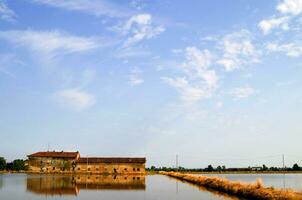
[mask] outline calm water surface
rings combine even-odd
[[[121,200],[144,199],[148,200],[171,199],[175,200],[188,199],[193,200],[208,199],[212,200],[223,199],[232,199],[230,198],[215,194],[190,185],[162,175],[142,176],[94,176],[90,175],[74,176],[32,175],[20,174],[0,174],[0,200],[17,200],[21,199],[26,200],[51,199],[53,200],[60,199],[65,199],[90,200],[94,199]]]
[[[216,176],[226,178],[230,180],[237,181],[247,182],[251,183],[257,181],[255,180],[260,179],[262,180],[264,185],[269,186],[273,186],[273,187],[285,189],[288,188],[294,189],[295,191],[302,192],[302,174],[203,174],[206,176]]]

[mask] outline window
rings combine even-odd
[[[99,168],[96,168],[96,171],[99,171]]]
[[[124,168],[125,171],[127,171],[127,168]]]
[[[78,170],[82,169],[80,168],[76,169]]]
[[[133,168],[133,171],[135,171],[135,168]]]
[[[137,171],[140,171],[140,168],[137,168]]]
[[[55,170],[55,167],[53,167],[53,170]]]
[[[90,171],[90,168],[88,168],[88,171]]]

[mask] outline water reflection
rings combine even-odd
[[[4,175],[0,174],[0,191],[3,187],[3,176]]]
[[[27,191],[37,194],[46,195],[77,195],[82,190],[145,190],[145,176],[143,175],[96,175],[83,175],[67,176],[33,175],[28,175],[27,178]]]

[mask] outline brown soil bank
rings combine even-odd
[[[160,172],[161,174],[176,178],[185,181],[213,190],[219,191],[227,194],[246,199],[265,200],[296,200],[302,199],[302,194],[293,191],[289,189],[286,190],[276,189],[272,187],[264,187],[261,182],[262,181],[257,180],[256,183],[252,184],[238,182],[230,181],[226,179],[215,177],[199,176],[179,173],[173,172]]]

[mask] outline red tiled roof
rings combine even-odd
[[[63,152],[65,151],[58,152],[52,151],[54,152],[48,151],[46,152],[37,152],[30,155],[27,157],[47,157],[64,158],[76,158],[78,156],[79,152]]]
[[[88,163],[129,163],[144,164],[146,162],[146,158],[135,158],[117,157],[86,157],[82,157],[76,162],[81,163],[87,163],[88,160]]]

